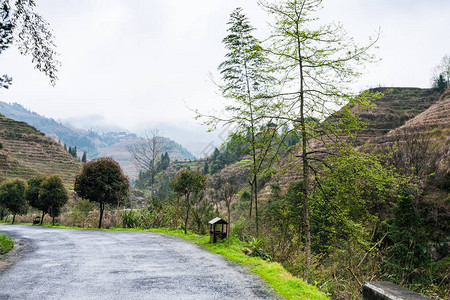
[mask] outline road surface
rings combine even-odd
[[[169,299],[277,299],[259,278],[248,273],[241,267],[226,261],[216,254],[210,253],[193,244],[178,238],[149,232],[131,232],[60,229],[21,225],[0,225],[0,231],[24,243],[25,250],[23,256],[9,268],[0,272],[0,299]]]

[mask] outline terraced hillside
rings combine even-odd
[[[386,134],[390,131],[403,125],[409,120],[426,110],[432,105],[438,101],[440,95],[437,89],[405,88],[374,88],[372,92],[380,92],[384,95],[374,101],[376,107],[372,109],[356,110],[355,112],[363,122],[367,124],[366,130],[361,131],[358,135],[358,139],[361,145],[368,140],[373,138],[382,136]]]
[[[27,179],[37,174],[57,174],[61,176],[66,186],[69,190],[73,189],[73,183],[75,175],[81,170],[81,164],[76,161],[61,145],[26,123],[13,120],[0,115],[0,142],[2,146],[0,150],[0,180],[16,177]]]
[[[450,169],[450,88],[442,94],[439,100],[426,110],[409,120],[403,125],[391,131],[385,135],[376,137],[368,141],[363,147],[366,151],[381,152],[386,151],[386,149],[390,149],[393,143],[397,143],[397,147],[408,155],[402,158],[414,160],[415,165],[422,159],[424,165],[436,164],[437,167],[438,177],[449,177]]]
[[[384,95],[374,101],[376,107],[372,109],[356,110],[359,118],[367,124],[366,129],[358,133],[356,137],[357,145],[363,145],[369,142],[380,143],[383,141],[383,137],[392,131],[404,125],[410,120],[423,113],[433,106],[437,104],[440,95],[437,89],[403,88],[378,88],[371,90],[374,92],[380,92]],[[272,179],[272,183],[276,182],[283,188],[287,187],[289,182],[300,180],[302,167],[301,162],[296,156],[298,150],[294,149],[291,154],[280,161],[280,165],[276,166],[278,172],[276,176]],[[322,142],[311,140],[310,147],[315,149],[322,146]],[[260,192],[263,198],[268,195],[270,191],[269,184]],[[444,131],[444,135],[449,133]],[[430,119],[433,124],[435,121]]]

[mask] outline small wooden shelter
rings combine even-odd
[[[223,239],[228,236],[227,235],[227,226],[225,225],[229,224],[224,220],[218,217],[216,217],[208,222],[210,226],[210,243],[215,243],[217,242],[217,238]],[[221,230],[219,230],[219,225],[221,225]]]

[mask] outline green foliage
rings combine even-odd
[[[167,152],[163,153],[165,154],[161,154],[161,158],[157,161],[155,170],[151,166],[148,170],[142,169],[139,171],[138,178],[135,180],[134,187],[143,190],[150,188],[152,184],[152,172],[154,172],[154,175],[156,179],[159,173],[159,175],[163,174],[163,172],[163,171],[167,169],[170,164],[170,160],[169,156]],[[157,183],[161,184],[160,180],[156,180]],[[162,175],[162,178],[166,176]],[[156,183],[155,186],[157,186]]]
[[[312,232],[316,237],[313,249],[318,253],[325,253],[343,245],[352,237],[361,237],[357,239],[362,246],[366,243],[365,227],[369,228],[388,215],[399,193],[400,184],[409,184],[408,179],[383,166],[377,157],[350,150],[341,156],[331,157],[326,161],[329,167],[319,179],[317,188],[311,203],[311,214]]]
[[[301,245],[301,231],[303,218],[301,212],[302,198],[301,193],[303,186],[303,182],[291,182],[286,193],[283,196],[278,186],[273,186],[271,194],[269,199],[269,203],[264,207],[262,219],[263,223],[263,230],[266,241],[266,249],[275,260],[283,262],[297,255]]]
[[[13,249],[14,245],[14,240],[10,238],[4,234],[0,234],[0,255],[8,252]]]
[[[215,174],[221,171],[226,166],[235,162],[239,160],[243,155],[243,153],[239,144],[238,143],[240,142],[235,139],[230,139],[232,140],[227,141],[221,151],[216,148],[213,153],[209,159],[211,161],[210,168],[208,164],[208,170],[211,175]],[[203,173],[206,174],[208,173]]]
[[[83,162],[87,162],[87,153],[88,152],[84,151],[82,156],[81,161],[81,162],[85,163]]]
[[[106,204],[119,205],[119,203],[127,198],[129,191],[129,180],[123,173],[118,163],[111,158],[105,157],[93,160],[83,165],[83,168],[80,174],[76,176],[74,190],[81,197],[99,203],[100,209],[99,227],[100,229],[104,210]]]
[[[185,228],[185,232],[187,232],[187,227],[189,218],[189,214],[191,206],[197,202],[199,198],[200,200],[203,196],[199,196],[199,193],[203,192],[206,186],[206,176],[198,172],[194,172],[186,169],[182,169],[182,170],[178,172],[174,179],[171,181],[170,185],[174,191],[180,195],[184,196],[186,208]],[[193,203],[192,199],[197,201]],[[190,198],[193,193],[194,197]]]
[[[397,282],[411,281],[414,277],[412,275],[417,268],[429,267],[431,258],[428,252],[428,244],[429,240],[423,230],[422,220],[417,211],[415,204],[414,196],[408,189],[403,188],[398,198],[392,218],[387,221],[388,228],[387,241],[388,247],[384,266],[387,272],[393,276]]]
[[[253,237],[252,240],[247,243],[243,250],[246,255],[254,257],[259,257],[264,260],[271,260],[271,257],[264,249],[262,240]]]
[[[205,159],[205,163],[203,168],[202,173],[203,174],[205,175],[209,173],[209,168],[208,161],[209,160]]]
[[[22,55],[28,55],[32,56],[32,61],[36,69],[42,72],[49,77],[51,84],[54,85],[57,79],[57,67],[61,64],[56,59],[56,55],[52,32],[47,23],[40,14],[35,11],[36,5],[34,1],[25,1],[21,0],[15,1],[13,6],[12,0],[4,0],[0,7],[0,31],[1,35],[0,44],[0,54],[3,50],[7,49],[14,39],[14,44]],[[4,75],[0,81],[0,87],[8,87],[8,81],[12,80]]]
[[[41,202],[39,198],[39,192],[41,187],[41,183],[47,178],[43,175],[38,175],[31,178],[27,181],[28,186],[25,194],[26,200],[27,200],[29,205],[37,209],[45,212],[46,214],[47,207],[42,203]]]
[[[449,83],[447,82],[442,74],[440,74],[436,82],[436,85],[439,91],[440,92],[442,93],[449,85]]]
[[[168,154],[166,151],[163,155],[162,153],[161,156],[159,163],[157,167],[157,173],[159,172],[167,169],[170,163],[170,159]]]
[[[450,57],[446,54],[442,59],[440,64],[439,65],[435,67],[434,71],[433,80],[433,86],[437,88],[441,93],[447,88],[450,86]]]
[[[173,190],[177,193],[186,197],[187,199],[193,193],[197,193],[201,191],[205,188],[206,184],[206,178],[203,174],[185,169],[182,169],[175,177],[171,182],[171,186]]]
[[[73,155],[72,156],[72,157],[77,158],[77,147],[75,146],[72,148],[70,145],[68,149],[69,154]]]
[[[41,183],[39,193],[39,201],[43,207],[50,215],[53,219],[53,224],[55,217],[60,215],[62,208],[67,202],[69,198],[68,193],[63,183],[61,178],[57,175],[53,175],[48,177]]]
[[[24,180],[16,178],[5,181],[0,184],[0,205],[9,210],[13,214],[13,218],[12,223],[14,223],[15,217],[18,214],[22,214],[26,213],[28,207],[26,202],[25,193],[27,184]]]

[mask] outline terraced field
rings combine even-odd
[[[46,175],[53,174],[57,174],[61,176],[67,188],[72,190],[75,175],[81,170],[81,164],[76,161],[59,143],[48,137],[31,126],[24,122],[18,122],[0,115],[0,142],[2,146],[0,150],[0,180],[4,179],[17,177],[27,179],[37,174],[42,174]]]

